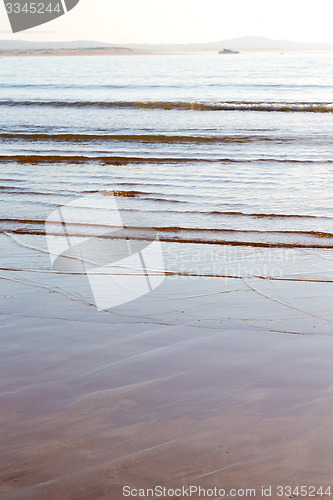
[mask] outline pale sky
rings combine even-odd
[[[113,43],[184,43],[216,41],[242,36],[263,36],[275,39],[281,38],[295,41],[314,42],[333,42],[332,20],[333,16],[333,0],[278,0],[167,0],[163,1],[159,0],[80,0],[79,5],[66,15],[38,28],[13,35],[10,31],[9,21],[2,0],[0,7],[0,39],[21,39],[41,41],[82,40],[92,40]]]

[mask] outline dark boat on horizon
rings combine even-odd
[[[221,54],[239,54],[239,52],[237,51],[232,51],[234,50],[224,48],[223,50],[218,53]]]

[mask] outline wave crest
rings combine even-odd
[[[268,112],[301,112],[324,113],[333,113],[333,103],[317,102],[253,102],[241,101],[219,102],[194,102],[180,101],[176,102],[168,101],[119,101],[109,102],[87,101],[44,101],[40,100],[30,101],[1,100],[0,106],[40,106],[66,108],[84,108],[89,107],[106,109],[117,108],[144,109],[152,110],[155,109],[168,111],[172,110],[197,111],[245,111]]]

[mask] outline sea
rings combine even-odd
[[[168,490],[169,498],[179,494],[170,488],[204,488],[210,498],[231,496],[232,487],[241,499],[254,487],[257,494],[274,490],[289,496],[329,497],[332,477],[332,402],[333,194],[333,53],[276,53],[50,57],[0,57],[0,297],[1,407],[0,496],[4,499],[118,499],[124,497],[124,488],[145,488],[150,499],[154,485]]]
[[[173,243],[184,250],[199,248],[235,249],[252,252],[256,249],[296,249],[313,251],[333,248],[333,62],[331,52],[291,53],[272,52],[223,55],[164,55],[49,57],[2,57],[0,69],[0,234],[18,245],[42,250],[45,233],[45,221],[54,210],[86,196],[101,197],[114,195],[120,200],[127,227],[135,229],[134,239],[153,227],[161,242]],[[7,269],[4,255],[1,268]]]

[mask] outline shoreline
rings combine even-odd
[[[59,57],[78,56],[100,56],[133,55],[131,56],[140,55],[157,55],[161,56],[180,55],[219,55],[227,57],[250,54],[260,54],[264,53],[285,55],[289,54],[310,53],[328,53],[333,51],[331,50],[305,50],[253,49],[247,49],[240,50],[238,54],[219,54],[219,49],[213,50],[195,50],[191,51],[185,50],[147,51],[141,51],[123,47],[125,48],[102,48],[80,49],[33,49],[21,50],[17,49],[13,50],[0,50],[0,57],[38,57],[55,56]]]
[[[292,486],[285,498],[294,497],[297,485],[315,485],[318,490],[310,498],[327,498],[326,489],[332,482],[333,352],[333,221],[330,186],[333,181],[332,157],[330,147],[332,81],[326,77],[332,65],[331,54],[248,54],[225,59],[215,56],[126,57],[77,57],[37,57],[3,59],[1,114],[3,119],[0,194],[0,354],[0,500],[123,500],[123,486],[150,490],[158,485],[170,489],[191,486],[226,489],[226,495],[205,495],[211,498],[245,498],[245,494],[230,495],[230,489],[255,488],[259,499],[262,487],[272,487],[271,499],[278,499],[277,486]]]
[[[20,50],[0,50],[0,57],[18,57],[35,56],[39,57],[52,56],[89,56],[112,55],[142,55],[146,53],[142,52],[136,51],[126,48],[95,48],[97,49],[91,48],[93,49],[42,49]]]

